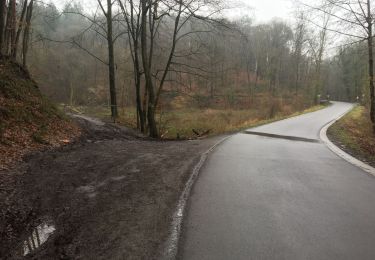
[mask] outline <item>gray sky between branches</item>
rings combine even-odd
[[[233,4],[236,8],[227,11],[229,17],[230,16],[237,17],[247,15],[251,17],[255,17],[255,21],[259,23],[265,22],[269,21],[274,18],[279,18],[289,20],[292,15],[293,5],[291,0],[239,0],[236,4]],[[80,2],[86,7],[90,9],[97,6],[97,0],[81,0]],[[58,7],[62,7],[67,0],[51,0],[51,2],[54,2]]]

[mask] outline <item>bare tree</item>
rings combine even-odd
[[[113,4],[112,0],[107,0],[106,9],[103,7],[102,0],[98,0],[99,5],[103,13],[106,18],[107,31],[106,32],[106,37],[108,45],[108,58],[109,80],[110,95],[111,103],[111,115],[115,121],[118,116],[117,102],[116,91],[116,77],[115,68],[114,47],[113,24]]]
[[[355,43],[365,41],[367,42],[368,60],[368,83],[370,95],[370,118],[373,126],[373,130],[375,134],[375,101],[374,78],[374,68],[373,39],[374,35],[373,31],[374,25],[374,18],[373,16],[374,12],[371,5],[371,0],[356,1],[346,0],[325,0],[322,5],[314,6],[303,4],[317,11],[330,16],[334,20],[334,24],[340,25],[337,27],[328,27],[325,29],[349,38]],[[332,11],[327,12],[326,6],[330,6]]]
[[[115,122],[118,117],[118,111],[116,87],[116,67],[114,51],[116,41],[125,33],[120,30],[114,31],[114,27],[113,25],[115,21],[119,23],[117,19],[119,13],[114,13],[113,9],[116,2],[115,0],[97,0],[98,4],[98,8],[102,13],[103,16],[97,15],[97,11],[92,15],[87,14],[78,10],[72,10],[64,11],[65,14],[73,14],[78,15],[86,19],[91,24],[78,34],[70,37],[70,40],[56,40],[44,38],[44,39],[59,43],[68,43],[77,47],[89,55],[107,66],[108,66],[108,75],[110,98],[111,117]],[[107,61],[94,53],[84,46],[80,41],[86,33],[91,30],[100,38],[106,39],[107,47]],[[103,17],[105,21],[103,22]]]
[[[22,35],[23,64],[26,68],[26,57],[29,41],[29,35],[31,23],[32,14],[33,6],[33,0],[29,4],[27,0],[22,1],[22,7],[21,12],[19,18],[17,15],[17,4],[16,0],[9,0],[8,2],[5,0],[0,2],[0,52],[2,56],[9,56],[15,61],[17,61],[17,55],[20,42]]]
[[[6,0],[1,0],[0,3],[0,53],[3,54],[4,40],[5,26],[6,8]]]
[[[141,1],[137,2],[132,0],[122,1],[123,0],[118,0],[121,9],[127,26],[128,32],[128,36],[131,54],[133,65],[133,71],[136,93],[137,120],[137,126],[144,134],[146,130],[146,111],[145,104],[142,100],[141,82],[142,74],[143,74],[141,61],[140,54],[140,44],[141,22],[140,18],[141,14]],[[143,92],[147,95],[146,91]]]
[[[172,66],[183,65],[174,63],[176,49],[180,42],[194,34],[207,33],[207,30],[199,30],[183,32],[184,26],[193,19],[197,19],[201,21],[205,21],[212,22],[211,16],[220,11],[219,1],[185,0],[172,0],[168,1],[154,0],[141,0],[141,47],[143,68],[148,101],[147,108],[147,116],[149,131],[151,137],[158,137],[159,135],[156,123],[155,116],[156,112],[163,89]],[[154,62],[154,55],[156,43],[155,40],[159,32],[163,22],[167,24],[165,28],[170,28],[170,40],[169,44],[163,51],[167,53],[165,63],[158,66],[160,68],[153,74]],[[216,9],[204,15],[200,14],[200,11],[216,3]],[[167,23],[166,17],[173,20],[171,22]]]
[[[27,5],[26,16],[25,25],[23,37],[22,50],[22,62],[24,67],[26,68],[27,64],[27,56],[29,47],[30,35],[31,21],[33,14],[33,10],[34,0],[31,0],[28,6]]]
[[[293,42],[293,63],[295,71],[294,73],[294,77],[295,83],[294,81],[295,92],[297,95],[300,88],[301,74],[301,65],[303,58],[303,54],[304,46],[307,41],[307,30],[306,21],[304,17],[305,16],[304,12],[299,12],[297,18],[297,22],[294,33]]]
[[[17,60],[17,54],[20,38],[22,33],[22,29],[23,31],[25,27],[25,18],[27,11],[28,4],[28,0],[24,0],[22,6],[21,16],[19,17],[18,22],[18,26],[16,35],[14,43],[14,47],[13,47],[11,55],[13,59]]]
[[[332,6],[326,3],[321,9],[325,11],[321,13],[320,22],[315,23],[318,27],[317,35],[312,34],[312,37],[308,39],[309,45],[314,67],[314,72],[312,80],[313,84],[314,96],[314,101],[316,104],[320,101],[318,97],[322,94],[321,77],[321,72],[323,60],[327,45],[327,36],[329,23],[331,18],[332,10]]]
[[[15,45],[16,41],[16,33],[17,27],[16,29],[17,19],[16,4],[16,0],[10,0],[9,3],[9,9],[10,11],[8,15],[9,19],[9,28],[8,26],[9,34],[9,39],[10,47],[9,49],[10,55],[16,47]]]

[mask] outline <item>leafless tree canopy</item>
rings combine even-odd
[[[157,118],[164,110],[172,109],[177,102],[187,107],[244,109],[259,108],[269,109],[270,117],[274,116],[280,106],[294,104],[302,108],[329,98],[353,101],[360,99],[369,104],[374,118],[373,61],[372,55],[373,23],[373,10],[370,1],[348,1],[324,0],[312,6],[300,1],[292,24],[277,19],[264,24],[255,24],[251,17],[224,18],[223,11],[227,7],[223,0],[96,0],[96,8],[82,6],[78,1],[68,1],[62,10],[53,5],[34,0],[0,1],[0,47],[2,55],[11,57],[27,65],[40,83],[45,93],[56,101],[76,105],[108,106],[115,121],[120,110],[135,108],[135,116],[138,129],[154,137],[161,136]]]

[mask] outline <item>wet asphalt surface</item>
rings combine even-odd
[[[249,134],[237,134],[218,147],[206,163],[193,190],[187,215],[179,255],[179,259],[370,259],[375,259],[375,178],[345,161],[330,151],[323,143],[307,141],[303,139],[319,140],[319,131],[324,125],[350,109],[352,105],[344,103],[334,103],[334,105],[323,110],[256,128],[251,131],[276,135],[272,137]],[[277,135],[297,137],[296,141],[277,137]]]

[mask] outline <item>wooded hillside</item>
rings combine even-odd
[[[58,111],[56,107],[41,94],[37,85],[30,77],[27,71],[19,65],[11,61],[5,60],[0,61],[0,151],[1,155],[0,160],[0,169],[6,168],[14,163],[14,159],[19,159],[25,154],[47,145],[57,146],[68,143],[79,134],[79,129]]]
[[[43,92],[56,101],[74,106],[83,106],[116,108],[128,123],[154,136],[162,135],[160,116],[164,113],[185,108],[207,109],[260,110],[271,118],[289,107],[292,112],[302,110],[325,99],[355,101],[366,92],[364,74],[365,66],[354,66],[353,71],[358,76],[348,77],[338,63],[344,52],[328,59],[323,59],[328,51],[328,32],[323,26],[328,23],[328,16],[321,20],[323,30],[308,23],[305,13],[301,12],[296,15],[296,23],[292,25],[278,19],[266,24],[255,24],[250,17],[241,17],[234,20],[223,19],[219,12],[226,7],[213,1],[203,5],[198,1],[176,3],[154,4],[142,11],[141,1],[116,1],[111,4],[114,19],[108,21],[106,14],[107,4],[95,10],[87,10],[77,2],[69,3],[61,10],[52,4],[45,5],[37,4],[34,11],[39,14],[33,18],[33,42],[30,53],[30,68],[40,84]],[[113,62],[108,59],[108,23],[112,24]],[[142,42],[142,18],[150,25]],[[151,134],[150,119],[154,129]],[[202,6],[211,12],[202,11]],[[115,88],[115,102],[112,94]]]
[[[176,130],[173,118],[188,113],[203,113],[207,110],[233,110],[234,117],[244,110],[255,112],[252,119],[259,120],[269,119],[302,110],[329,99],[359,102],[370,105],[371,95],[368,80],[369,63],[365,61],[369,55],[363,40],[351,42],[344,41],[342,45],[333,44],[336,23],[335,18],[343,14],[336,1],[324,1],[309,9],[300,8],[295,12],[293,22],[275,19],[267,23],[258,24],[249,16],[228,19],[223,13],[229,6],[220,0],[166,1],[148,1],[126,0],[107,1],[97,0],[89,8],[78,1],[70,1],[57,6],[53,3],[13,0],[4,3],[3,54],[11,57],[28,67],[44,93],[53,101],[74,107],[81,106],[84,111],[96,111],[111,116],[113,120],[124,123],[154,137],[168,136],[174,138],[170,133],[179,135],[186,129]],[[196,129],[199,124],[192,123],[187,129]]]

